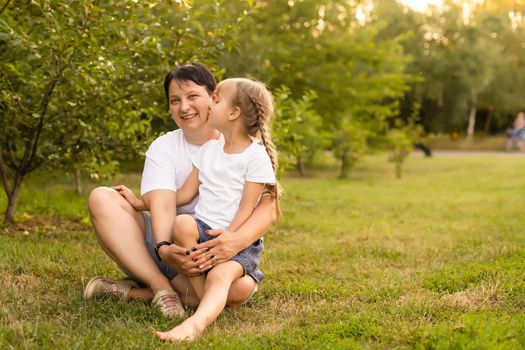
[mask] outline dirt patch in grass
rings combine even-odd
[[[3,285],[6,290],[19,291],[17,292],[33,290],[38,286],[39,286],[41,282],[41,278],[39,276],[28,274],[15,275],[6,273],[0,277],[1,285]]]
[[[485,281],[478,286],[466,290],[444,295],[440,301],[441,305],[448,308],[461,309],[459,310],[469,311],[487,309],[491,309],[496,307],[504,301],[504,294],[500,286],[500,281],[495,281],[487,282]]]
[[[397,299],[395,302],[396,307],[401,308],[410,306],[415,305],[432,305],[436,299],[437,293],[425,290],[420,289],[411,291]]]
[[[13,224],[5,224],[0,227],[3,234],[11,236],[23,235],[27,236],[37,234],[51,235],[57,232],[86,231],[89,227],[86,223],[79,221],[75,221],[52,216],[36,215],[24,213],[19,221]]]

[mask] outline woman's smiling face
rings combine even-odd
[[[177,126],[184,131],[195,131],[205,126],[208,119],[209,108],[212,100],[205,86],[201,86],[190,80],[186,81],[171,80],[169,87],[169,111]]]

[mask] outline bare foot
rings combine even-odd
[[[192,321],[186,320],[181,324],[168,332],[156,332],[156,336],[160,339],[164,341],[174,342],[188,341],[192,341],[201,336],[203,332],[201,328],[196,326]]]

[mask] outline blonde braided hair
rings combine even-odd
[[[271,161],[272,167],[275,173],[277,173],[278,165],[278,155],[274,144],[271,139],[271,124],[274,113],[274,105],[272,96],[264,84],[261,82],[244,78],[233,78],[225,80],[218,84],[217,89],[228,84],[233,84],[236,88],[236,92],[231,104],[240,108],[243,122],[247,133],[251,136],[255,137],[259,136]],[[275,200],[276,217],[279,219],[281,213],[280,208],[280,202],[281,188],[276,179],[275,185],[266,185],[264,194],[269,192]]]

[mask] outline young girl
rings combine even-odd
[[[276,199],[276,210],[279,215],[278,199],[279,195],[278,185],[275,179],[275,171],[277,167],[277,155],[269,136],[269,125],[273,112],[272,96],[262,83],[246,79],[237,78],[225,80],[218,85],[213,97],[213,103],[209,114],[208,125],[220,131],[222,135],[218,140],[211,140],[204,144],[194,162],[194,169],[184,185],[177,193],[177,204],[183,204],[188,202],[199,193],[199,200],[195,209],[195,218],[189,215],[181,215],[176,218],[173,229],[176,244],[189,248],[200,242],[215,238],[206,234],[208,229],[226,228],[230,231],[234,231],[242,225],[252,212],[266,187]],[[193,340],[201,335],[206,327],[214,321],[225,307],[228,291],[232,282],[245,274],[251,276],[256,282],[260,283],[264,275],[258,268],[259,258],[263,245],[260,239],[228,261],[217,265],[205,275],[188,278],[200,302],[196,312],[181,324],[168,332],[156,332],[159,339],[171,341]],[[254,138],[260,134],[262,145]]]

